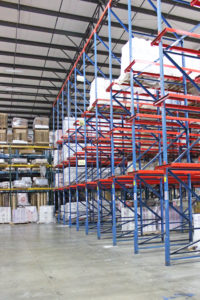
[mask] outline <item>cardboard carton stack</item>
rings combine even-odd
[[[7,133],[8,119],[8,115],[5,113],[0,113],[0,143],[6,143],[7,141]]]
[[[34,143],[39,145],[43,144],[45,145],[49,145],[49,118],[45,117],[36,117],[34,120],[33,124],[34,136]]]
[[[26,119],[20,118],[13,118],[12,122],[13,136],[13,143],[20,144],[27,144],[28,140],[28,121]]]

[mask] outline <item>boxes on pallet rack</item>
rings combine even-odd
[[[49,118],[47,117],[36,117],[33,122],[33,127],[34,131],[36,129],[49,129]]]
[[[3,129],[7,129],[8,125],[8,114],[6,113],[0,113],[0,128]]]
[[[12,136],[13,140],[13,143],[27,143],[28,141],[28,129],[24,128],[13,128],[13,132]]]
[[[44,145],[49,144],[49,130],[47,129],[34,129],[34,142],[35,144]]]
[[[28,127],[28,121],[27,119],[14,117],[12,120],[12,128],[16,128],[21,129],[19,128],[23,129],[27,129]]]
[[[0,143],[6,143],[7,141],[7,129],[0,129]]]

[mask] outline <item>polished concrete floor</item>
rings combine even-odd
[[[83,231],[76,232],[74,228],[71,229],[57,225],[36,225],[0,225],[1,244],[0,251],[0,300],[15,300],[26,299],[49,300],[82,300],[86,299],[97,300],[107,299],[124,300],[128,299],[135,300],[167,300],[172,299],[181,300],[183,299],[200,300],[200,262],[180,263],[170,267],[164,267],[164,257],[162,251],[158,250],[150,253],[143,253],[136,256],[133,255],[133,248],[130,244],[121,244],[112,248],[110,240],[105,240],[97,241],[95,233],[86,237]]]

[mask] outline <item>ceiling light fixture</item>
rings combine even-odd
[[[22,70],[16,69],[15,69],[9,68],[11,69],[6,69],[6,72],[11,73],[22,73]]]

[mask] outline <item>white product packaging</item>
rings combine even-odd
[[[24,206],[29,205],[28,198],[28,194],[26,193],[17,193],[17,205],[22,206]]]
[[[38,221],[38,214],[36,206],[28,206],[26,207],[25,207],[27,218],[28,222],[29,222],[33,223]]]
[[[57,172],[55,175],[55,187],[62,187],[63,185],[63,174],[61,173],[58,174]]]
[[[33,180],[34,186],[35,186],[41,187],[48,186],[48,179],[44,178],[42,178],[34,177]]]
[[[10,182],[8,181],[2,181],[4,182],[0,182],[0,188],[5,189],[10,188]]]
[[[29,183],[28,185],[25,180],[21,179],[19,180],[17,180],[13,181],[13,185],[12,183],[13,188],[27,188],[31,187]]]
[[[0,223],[2,224],[6,223],[10,223],[11,221],[11,207],[0,207]]]
[[[69,118],[67,117],[66,116],[62,122],[63,134],[65,135],[67,133],[68,129],[74,129],[75,118],[69,117]]]
[[[56,130],[54,136],[54,144],[55,148],[57,145],[57,141],[61,140],[63,133],[62,135],[62,130],[60,129],[58,130]]]
[[[40,206],[39,211],[39,223],[43,223],[47,224],[56,222],[55,221],[54,214],[54,206]]]
[[[17,209],[13,209],[12,213],[12,217],[13,223],[27,223],[28,221],[27,213],[26,212],[26,208],[24,207],[18,207]]]
[[[102,100],[102,104],[108,104],[108,101],[105,101],[110,99],[110,92],[106,92],[106,90],[109,86],[110,85],[110,81],[103,78],[98,77],[97,80],[97,99],[101,99]],[[95,80],[93,80],[91,84],[90,93],[90,104],[89,108],[91,108],[96,99],[95,94]],[[104,99],[104,103],[103,101]]]
[[[55,166],[60,164],[62,160],[62,150],[54,150],[53,165]]]
[[[49,118],[47,117],[36,117],[33,122],[33,129],[49,129]]]
[[[28,121],[27,119],[14,117],[12,120],[12,128],[28,128]]]
[[[135,227],[134,220],[134,213],[130,208],[126,207],[122,207],[121,210],[121,215],[122,227],[122,231],[133,231]]]
[[[32,164],[38,164],[43,165],[44,164],[48,164],[48,160],[45,158],[38,158],[33,160],[32,159]]]
[[[193,223],[194,227],[193,242],[196,242],[196,244],[194,244],[195,248],[198,250],[200,250],[200,214],[193,214]]]
[[[142,71],[151,73],[155,73],[159,74],[160,72],[159,59],[158,61],[159,55],[159,46],[151,46],[151,42],[144,39],[134,37],[132,40],[132,60],[135,60],[135,64],[132,67],[133,70],[138,71]],[[121,48],[121,70],[120,81],[125,81],[130,77],[123,71],[128,67],[130,63],[129,56],[130,51],[129,50],[129,41]],[[174,76],[182,76],[182,73],[176,68],[174,66],[166,57],[164,57],[165,71],[164,69],[165,75]],[[187,58],[186,56],[185,63],[187,68],[194,69],[194,64],[196,70],[200,70],[200,64],[199,60],[192,58]],[[170,54],[170,57],[180,66],[182,66],[182,59],[181,55]],[[191,76],[194,78],[199,74],[196,72]],[[152,64],[155,60],[159,64]]]
[[[26,193],[17,193],[17,205],[22,206],[24,206],[29,205],[28,198],[28,194]]]
[[[13,158],[12,160],[12,164],[27,164],[27,159],[25,158]]]

